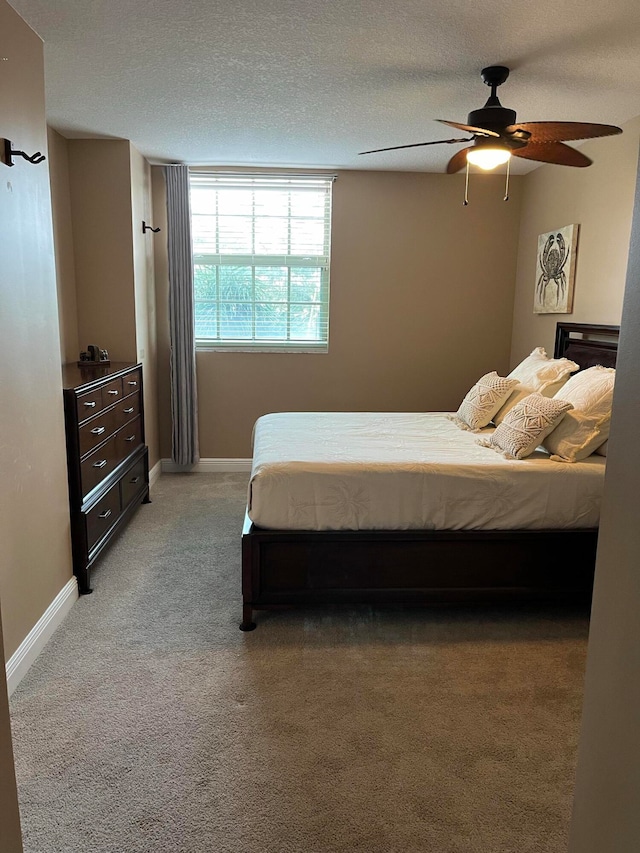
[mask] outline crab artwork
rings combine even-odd
[[[559,304],[566,293],[567,279],[563,269],[568,258],[565,241],[561,233],[549,235],[545,244],[541,261],[542,273],[538,279],[537,290],[540,301],[544,301],[544,292],[552,280],[556,286],[555,303]]]
[[[572,309],[573,283],[575,268],[575,254],[578,226],[572,225],[541,235],[538,239],[538,274],[535,290],[534,313],[570,313]]]

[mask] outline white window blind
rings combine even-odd
[[[192,171],[190,176],[193,237],[196,345],[267,349],[328,349],[329,282],[332,176],[315,176],[224,174]]]

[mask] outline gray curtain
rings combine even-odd
[[[168,232],[169,300],[169,312],[171,355],[172,460],[179,465],[195,464],[199,459],[197,420],[197,398],[195,352],[193,270],[188,167],[183,165],[165,166],[167,196]]]

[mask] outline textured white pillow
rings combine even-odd
[[[502,453],[506,458],[521,459],[531,454],[558,425],[572,407],[571,403],[543,396],[538,393],[532,393],[517,403],[507,414],[503,421],[488,439],[477,439],[477,443]]]
[[[493,418],[494,424],[499,425],[509,410],[530,393],[537,392],[546,397],[553,397],[568,379],[571,373],[579,369],[579,365],[566,358],[553,359],[548,357],[543,347],[538,347],[513,370],[507,378],[516,378],[519,384]]]
[[[573,408],[557,429],[544,442],[545,448],[553,455],[554,461],[576,462],[587,457],[608,439],[609,434],[615,377],[615,369],[598,366],[594,366],[571,377],[554,397],[571,403]]]
[[[495,414],[505,401],[517,384],[517,380],[500,377],[497,372],[493,371],[482,376],[466,395],[456,414],[446,416],[462,429],[475,431],[488,425]]]

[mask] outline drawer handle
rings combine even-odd
[[[137,381],[128,381],[128,385],[131,386],[137,386]]]
[[[134,434],[126,438],[125,439],[126,442],[132,442],[136,437],[136,435]]]
[[[91,429],[91,433],[95,435],[100,435],[105,432],[106,427],[102,426],[103,427],[98,427]]]
[[[134,407],[128,407],[130,408],[125,408],[123,411],[124,413],[129,414],[134,412]]]
[[[90,407],[92,408],[96,406],[96,402],[94,401],[92,402],[84,402],[84,406],[86,407]]]
[[[108,394],[113,395],[118,395],[119,392],[117,390],[113,389],[108,391]]]
[[[109,509],[99,514],[99,518],[101,519],[105,519],[109,517],[112,513],[111,509]]]
[[[107,460],[105,459],[98,462],[93,463],[93,467],[100,469],[104,468],[107,464]]]
[[[133,478],[130,481],[131,484],[136,484],[139,482],[140,478],[141,477],[137,476]]]

